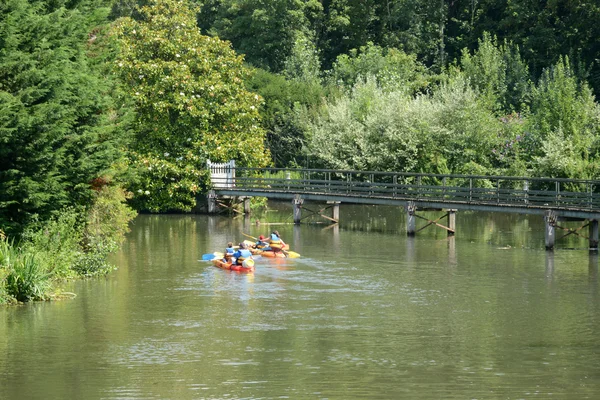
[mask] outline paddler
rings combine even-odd
[[[285,246],[284,242],[281,238],[278,231],[276,230],[271,233],[269,241],[269,246],[271,250],[275,253],[281,252]]]
[[[239,248],[234,254],[233,252],[233,257],[235,257],[236,261],[235,261],[237,265],[243,265],[244,260],[252,258],[252,254],[247,248],[246,244],[245,243],[241,243],[239,244]]]
[[[260,235],[257,241],[254,246],[254,248],[261,249],[262,249],[268,246],[269,244],[266,240],[265,236],[261,235]]]
[[[229,262],[233,263],[234,262],[233,257],[234,259],[234,254],[236,251],[233,246],[233,243],[228,241],[227,246],[224,252],[224,256],[223,261],[229,263]]]

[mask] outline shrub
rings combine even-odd
[[[20,250],[17,250],[17,257],[12,262],[8,270],[5,283],[7,293],[18,301],[25,302],[32,300],[43,300],[47,298],[48,290],[52,287],[49,279],[49,275],[44,269],[44,265],[34,253]]]
[[[47,291],[50,287],[49,276],[44,269],[44,265],[36,254],[16,246],[5,237],[0,237],[0,304],[16,300],[24,302],[32,300],[40,300],[45,299]]]
[[[4,234],[2,230],[0,230],[0,304],[6,304],[10,299],[6,291],[6,277],[8,273],[8,264],[6,260],[8,257],[9,251],[12,249],[7,242]]]
[[[37,223],[26,230],[23,236],[23,246],[25,251],[36,255],[40,261],[44,264],[45,271],[56,278],[70,278],[74,277],[71,267],[77,258],[80,256],[81,250],[80,244],[82,237],[83,224],[78,219],[78,214],[73,208],[68,208],[61,211],[60,216],[43,223]]]
[[[96,197],[93,205],[89,210],[81,244],[83,250],[73,264],[72,269],[80,275],[90,276],[107,272],[113,268],[107,262],[108,254],[118,249],[128,231],[129,222],[135,217],[136,213],[124,203],[129,196],[122,188],[108,185],[96,189]]]

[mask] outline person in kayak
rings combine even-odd
[[[243,265],[244,260],[249,259],[252,257],[252,253],[248,250],[246,245],[245,243],[241,243],[239,244],[239,248],[234,254],[233,252],[233,256],[235,259],[235,263],[238,265]]]
[[[223,261],[226,262],[234,262],[233,258],[234,256],[235,250],[232,242],[228,242],[227,245],[227,246],[224,252],[224,256]]]
[[[277,253],[282,251],[285,245],[284,241],[281,238],[278,231],[276,230],[271,233],[269,241],[269,246],[272,251],[276,253]]]
[[[266,248],[269,244],[266,239],[263,235],[260,235],[257,241],[254,246],[254,248],[261,249]]]

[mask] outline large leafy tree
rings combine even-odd
[[[526,95],[530,89],[529,72],[527,66],[521,58],[518,46],[511,43],[497,44],[496,39],[491,37],[488,33],[484,33],[478,44],[478,49],[472,54],[465,48],[462,53],[461,62],[462,69],[473,87],[477,89],[483,100],[488,102],[489,106],[499,113],[507,114],[514,111],[522,111]]]
[[[19,0],[5,0],[0,7],[0,228],[10,233],[18,233],[35,217],[43,221],[65,206],[80,206],[81,211],[91,205],[94,198],[91,182],[106,174],[115,160],[119,158],[118,143],[116,139],[108,83],[91,68],[84,48],[88,44],[91,20],[78,11],[52,6],[51,2]]]
[[[319,1],[315,0],[195,0],[202,4],[199,16],[199,24],[203,32],[230,41],[237,52],[245,55],[245,59],[253,65],[274,72],[281,72],[284,68],[286,60],[291,56],[298,38],[304,35],[311,36],[319,23],[322,16],[322,7]]]
[[[533,138],[539,143],[532,155],[539,155],[534,166],[536,175],[589,179],[597,178],[599,172],[598,163],[598,143],[600,136],[600,108],[586,82],[578,81],[572,70],[568,58],[561,58],[557,64],[545,70],[537,85],[531,92],[531,115],[528,122]]]
[[[282,167],[293,165],[301,165],[304,158],[302,150],[305,140],[305,132],[298,118],[298,110],[315,110],[320,107],[326,94],[322,86],[318,83],[309,80],[287,79],[280,75],[257,69],[248,83],[250,87],[264,98],[264,104],[261,108],[262,121],[267,131],[267,143],[275,166]]]
[[[351,50],[348,55],[344,54],[338,57],[329,73],[330,83],[348,88],[352,88],[359,80],[365,80],[370,77],[375,77],[379,85],[389,90],[403,88],[410,93],[424,92],[432,79],[431,75],[427,69],[416,60],[416,56],[407,54],[402,51],[392,48],[385,49],[371,43],[360,48]]]
[[[236,54],[226,42],[202,35],[197,27],[195,13],[187,0],[153,0],[139,10],[140,19],[124,18],[118,25],[117,33],[120,40],[120,53],[116,62],[116,68],[134,102],[137,115],[135,125],[136,139],[131,147],[131,163],[139,173],[131,186],[136,207],[153,211],[188,210],[195,205],[195,195],[206,183],[206,160],[219,161],[235,159],[240,166],[259,167],[269,163],[269,155],[264,146],[265,132],[260,126],[258,110],[262,98],[247,90],[244,83],[249,72],[242,64],[242,58]]]

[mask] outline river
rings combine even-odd
[[[250,219],[200,215],[138,215],[121,251],[111,258],[117,269],[105,277],[69,283],[64,288],[77,294],[76,299],[0,308],[0,399],[508,399],[597,399],[600,395],[600,301],[597,255],[589,254],[586,241],[572,235],[558,242],[555,252],[544,251],[543,218],[531,216],[457,212],[455,237],[448,238],[444,230],[430,226],[413,237],[406,237],[403,210],[380,206],[341,206],[339,227],[314,222],[295,226],[291,222],[291,204],[274,204],[271,211]],[[301,259],[259,259],[255,274],[241,274],[218,269],[200,260],[203,253],[223,250],[227,241],[265,234],[276,228]]]

